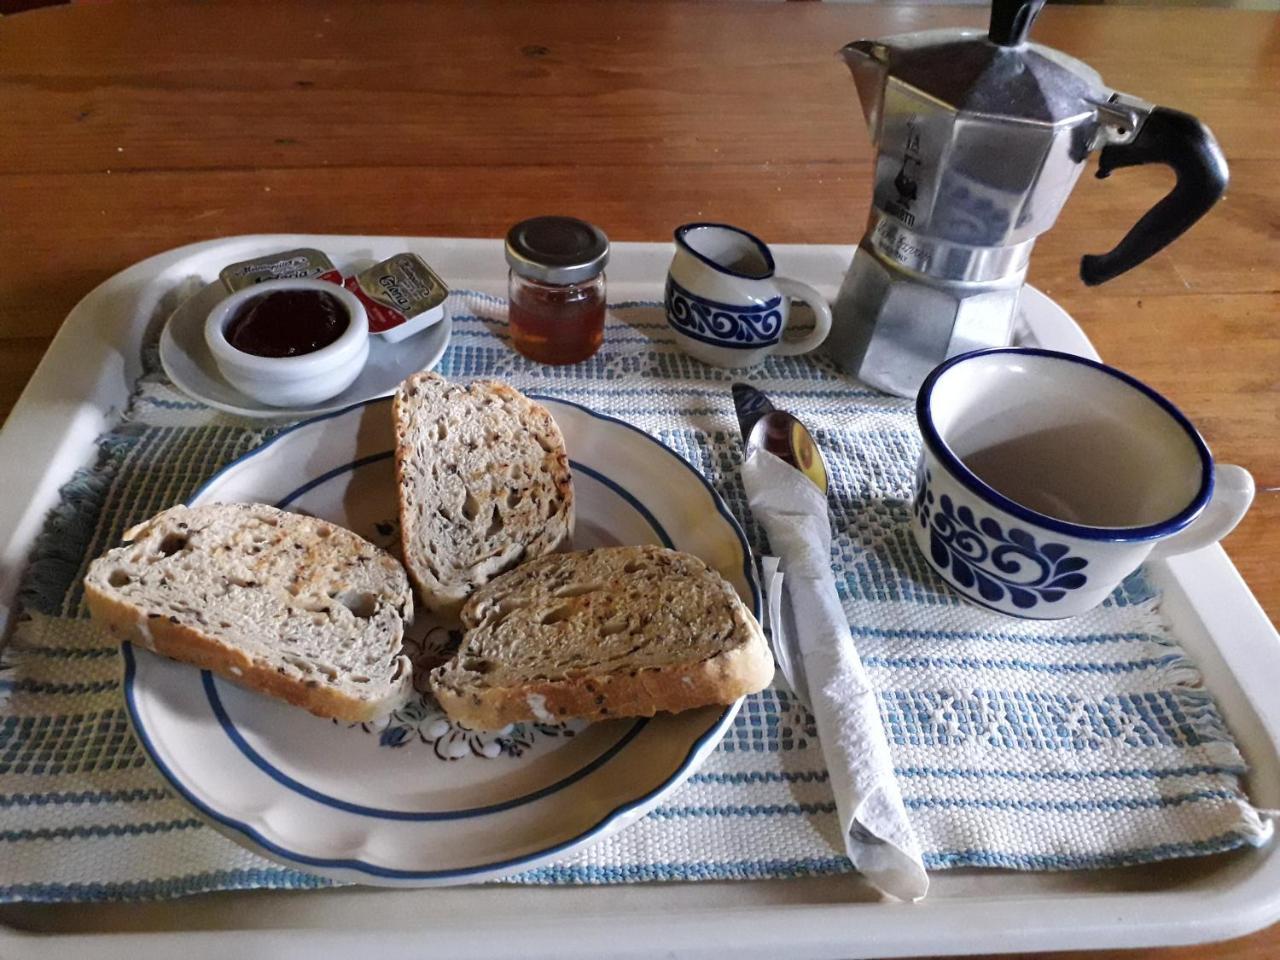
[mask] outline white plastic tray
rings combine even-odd
[[[1171,945],[1240,936],[1280,920],[1280,858],[1275,847],[1113,871],[1040,874],[958,870],[934,874],[929,899],[916,905],[883,902],[855,876],[789,880],[567,888],[490,886],[398,892],[355,888],[303,893],[257,891],[206,895],[167,903],[0,907],[0,956],[159,958],[247,955],[281,958],[450,956],[594,957],[882,957]],[[195,275],[210,281],[222,265],[259,253],[299,246],[318,246],[341,260],[386,256],[407,248],[422,253],[453,286],[503,293],[506,271],[499,241],[278,235],[212,241],[173,250],[141,262],[104,282],[73,309],[0,434],[0,634],[7,633],[13,596],[35,536],[69,473],[95,458],[94,439],[116,421],[139,372],[142,339],[178,286]],[[1152,573],[1165,593],[1165,609],[1181,642],[1198,662],[1252,769],[1247,788],[1259,807],[1280,806],[1280,638],[1219,546],[1156,565]],[[670,245],[617,243],[609,269],[610,297],[615,300],[653,297],[671,256]],[[775,249],[780,270],[833,296],[853,251],[847,246],[783,246]],[[1088,342],[1067,315],[1033,292],[1022,341],[1090,353]]]

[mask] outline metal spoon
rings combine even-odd
[[[762,392],[744,383],[735,383],[731,388],[748,458],[758,447],[765,449],[804,474],[825,495],[828,488],[828,473],[821,452],[804,424],[790,413],[776,409]]]

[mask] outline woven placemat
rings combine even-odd
[[[811,426],[831,468],[832,564],[856,644],[876,685],[901,787],[929,867],[1092,868],[1215,852],[1265,840],[1270,831],[1241,791],[1242,760],[1196,671],[1159,617],[1159,595],[1137,573],[1102,607],[1077,621],[1013,621],[964,604],[940,584],[914,550],[907,527],[912,473],[919,445],[910,403],[866,389],[818,356],[771,358],[750,380]],[[69,481],[32,557],[22,596],[28,617],[3,655],[0,695],[0,899],[49,901],[157,898],[221,889],[323,886],[328,881],[263,860],[203,825],[149,766],[125,719],[116,646],[87,620],[80,583],[87,561],[118,542],[126,527],[186,498],[209,475],[269,436],[260,423],[231,417],[189,400],[164,379],[152,346],[124,420],[100,440],[101,462]],[[728,735],[703,768],[643,821],[562,862],[512,878],[511,882],[545,884],[782,877],[848,872],[812,717],[786,690],[772,689],[748,699]],[[761,552],[767,547],[748,513],[738,476],[742,450],[728,387],[734,376],[687,357],[674,345],[657,301],[614,304],[602,350],[588,362],[563,369],[522,360],[508,347],[503,300],[466,291],[453,295],[454,336],[438,370],[451,378],[497,377],[524,390],[573,401],[630,422],[672,447],[713,483]],[[431,749],[408,738],[397,750]]]

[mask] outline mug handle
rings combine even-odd
[[[819,346],[826,338],[830,330],[832,319],[831,309],[824,297],[815,288],[790,278],[776,277],[774,282],[783,296],[803,301],[812,309],[815,319],[814,329],[806,336],[796,341],[780,340],[770,353],[783,356],[807,353]]]
[[[1149,555],[1149,559],[1159,559],[1193,551],[1217,542],[1229,534],[1244,516],[1254,499],[1255,483],[1250,473],[1242,467],[1229,464],[1214,465],[1214,493],[1201,515],[1183,530],[1157,543]]]

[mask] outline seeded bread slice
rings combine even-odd
[[[474,729],[496,729],[517,721],[557,722],[569,718],[600,719],[679,711],[711,704],[729,704],[768,685],[775,668],[761,629],[729,583],[695,556],[653,546],[628,546],[554,555],[531,561],[476,591],[462,611],[463,643],[453,660],[429,674],[431,688],[450,718]]]
[[[524,561],[549,554],[571,538],[574,518],[574,500],[568,461],[562,434],[548,411],[513,388],[496,381],[475,381],[468,387],[452,384],[436,374],[422,373],[403,381],[395,396],[396,460],[404,561],[423,604],[447,622],[455,622],[463,604],[476,588]]]
[[[171,508],[126,532],[126,544],[93,561],[84,582],[90,613],[121,640],[130,640],[154,652],[210,670],[234,682],[305,708],[317,715],[351,721],[369,721],[400,706],[412,691],[412,665],[402,651],[403,626],[412,616],[412,594],[403,568],[393,557],[354,534],[330,523],[255,503]]]

